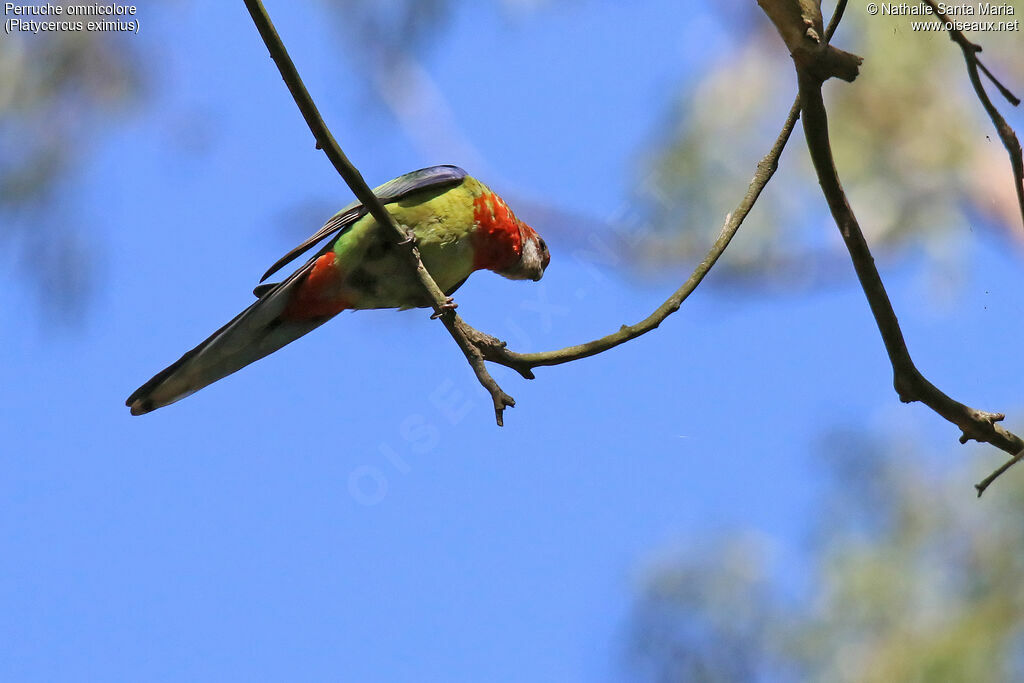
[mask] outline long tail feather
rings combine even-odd
[[[137,389],[126,401],[133,415],[144,414],[182,399],[212,383],[229,375],[279,349],[323,324],[331,316],[324,316],[310,320],[290,320],[282,317],[294,291],[308,275],[313,266],[312,261],[267,293],[207,339]]]

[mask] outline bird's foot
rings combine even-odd
[[[405,246],[416,243],[416,237],[414,231],[410,228],[403,225],[401,226],[406,238],[398,243],[399,246]]]
[[[459,306],[450,295],[444,303],[439,306],[440,310],[434,312],[430,317],[432,319],[436,319],[448,311],[453,311]]]

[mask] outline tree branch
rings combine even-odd
[[[761,159],[746,193],[734,211],[728,214],[718,237],[708,252],[684,284],[644,320],[632,325],[624,325],[616,332],[592,341],[552,351],[533,353],[517,353],[508,350],[503,342],[487,336],[479,342],[486,359],[513,369],[529,380],[534,378],[533,369],[537,367],[559,365],[602,353],[656,329],[667,317],[678,310],[681,305],[698,286],[726,249],[778,167],[779,158],[789,139],[800,113],[800,104],[798,96],[792,106],[780,133],[769,152]],[[848,0],[841,0],[837,5],[828,27],[824,32],[826,45],[841,22]]]
[[[395,243],[406,247],[405,252],[434,310],[467,358],[479,381],[491,395],[498,426],[503,425],[503,410],[515,405],[514,399],[503,391],[487,370],[482,354],[467,332],[469,328],[454,311],[454,306],[423,265],[414,238],[401,226],[397,225],[390,214],[369,187],[359,172],[343,152],[325,123],[294,65],[261,0],[244,0],[245,5],[280,72],[291,94],[316,140],[318,150],[322,149],[357,198],[383,228],[391,231]]]
[[[1005,470],[1024,455],[1024,440],[996,424],[1004,419],[1004,415],[976,410],[956,401],[943,393],[923,376],[913,363],[894,312],[863,234],[842,188],[834,162],[829,138],[827,116],[821,93],[822,80],[819,71],[796,62],[804,129],[809,151],[824,195],[852,259],[856,273],[867,298],[885,345],[894,373],[894,387],[903,402],[920,401],[947,420],[957,425],[962,431],[961,444],[971,439],[992,444],[1014,456],[1013,460],[1000,470]],[[977,486],[980,496],[999,472]]]
[[[486,359],[514,369],[528,379],[533,379],[532,368],[559,365],[598,354],[627,342],[655,329],[669,316],[677,311],[690,294],[694,291],[724,252],[778,167],[779,158],[794,128],[800,113],[800,102],[794,102],[781,131],[770,151],[759,162],[753,179],[740,203],[732,213],[728,214],[718,237],[709,251],[683,285],[645,319],[633,325],[624,325],[616,332],[592,341],[552,351],[533,353],[517,353],[508,350],[502,342],[488,343],[484,340],[482,350]]]
[[[979,74],[979,68],[1013,106],[1019,106],[1020,100],[987,69],[978,56],[982,50],[981,46],[967,39],[963,33],[952,26],[948,16],[941,12],[933,0],[924,0],[943,21],[950,25],[949,33],[951,39],[959,45],[963,53],[969,78],[978,97],[994,125],[1001,140],[1009,156],[1014,180],[1015,189],[1023,223],[1024,221],[1024,157],[1021,145],[1013,128],[1009,125],[988,96]]]
[[[798,65],[820,77],[822,81],[835,77],[852,82],[858,74],[862,58],[829,45],[830,38],[845,8],[845,1],[838,4],[828,32],[823,31],[823,21],[820,8],[821,0],[757,0],[763,11],[770,17],[790,51],[791,56]]]

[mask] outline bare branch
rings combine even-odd
[[[1004,415],[976,410],[956,401],[943,393],[923,376],[913,363],[894,312],[863,234],[842,188],[834,162],[829,138],[827,115],[821,92],[820,69],[806,68],[795,60],[803,115],[803,125],[810,154],[824,195],[852,259],[856,273],[867,298],[885,345],[894,373],[894,387],[903,402],[920,401],[962,430],[961,443],[971,439],[992,444],[1014,456],[1014,462],[1024,456],[1024,440],[998,425]],[[978,485],[979,496],[989,482]]]
[[[563,364],[598,354],[627,342],[655,329],[670,315],[678,310],[681,305],[696,288],[722,255],[778,167],[779,158],[788,141],[800,112],[799,96],[792,106],[780,133],[771,149],[759,162],[753,179],[738,206],[728,215],[717,239],[685,283],[647,318],[633,325],[624,325],[616,332],[589,342],[553,351],[534,353],[517,353],[508,350],[503,342],[485,335],[478,344],[486,359],[512,368],[528,379],[534,379],[533,368]],[[828,27],[824,32],[826,43],[832,38],[845,11],[847,0],[841,0],[837,5]]]
[[[794,128],[800,113],[799,102],[794,102],[782,130],[768,154],[758,164],[754,177],[741,201],[734,211],[728,215],[718,237],[707,254],[697,266],[685,283],[645,319],[633,325],[624,325],[616,332],[589,342],[553,351],[534,353],[518,353],[507,350],[504,344],[495,340],[481,347],[486,359],[512,368],[530,380],[534,377],[532,368],[558,365],[595,355],[625,343],[657,328],[666,318],[679,309],[682,303],[694,291],[724,252],[778,167],[779,158]]]
[[[301,79],[261,0],[244,0],[245,5],[315,139],[318,149],[322,149],[357,198],[381,226],[391,231],[396,244],[402,244],[408,247],[405,251],[435,312],[465,355],[480,382],[488,391],[492,397],[497,425],[502,426],[504,408],[514,406],[514,399],[503,391],[487,370],[482,354],[466,333],[468,328],[454,311],[454,306],[423,265],[414,241],[409,239],[404,228],[398,225],[369,187],[359,172],[345,155],[329,130]]]
[[[1009,125],[988,96],[979,74],[979,68],[1013,106],[1019,106],[1020,100],[987,69],[978,56],[983,48],[966,38],[962,32],[954,28],[948,17],[940,11],[936,3],[931,0],[924,0],[943,21],[950,25],[949,33],[951,39],[959,45],[963,53],[969,78],[979,99],[993,123],[1010,159],[1015,188],[1022,219],[1024,223],[1024,157],[1021,145],[1013,128]]]

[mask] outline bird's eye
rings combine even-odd
[[[547,247],[545,242],[542,238],[538,238],[539,245],[542,250],[546,251]]]

